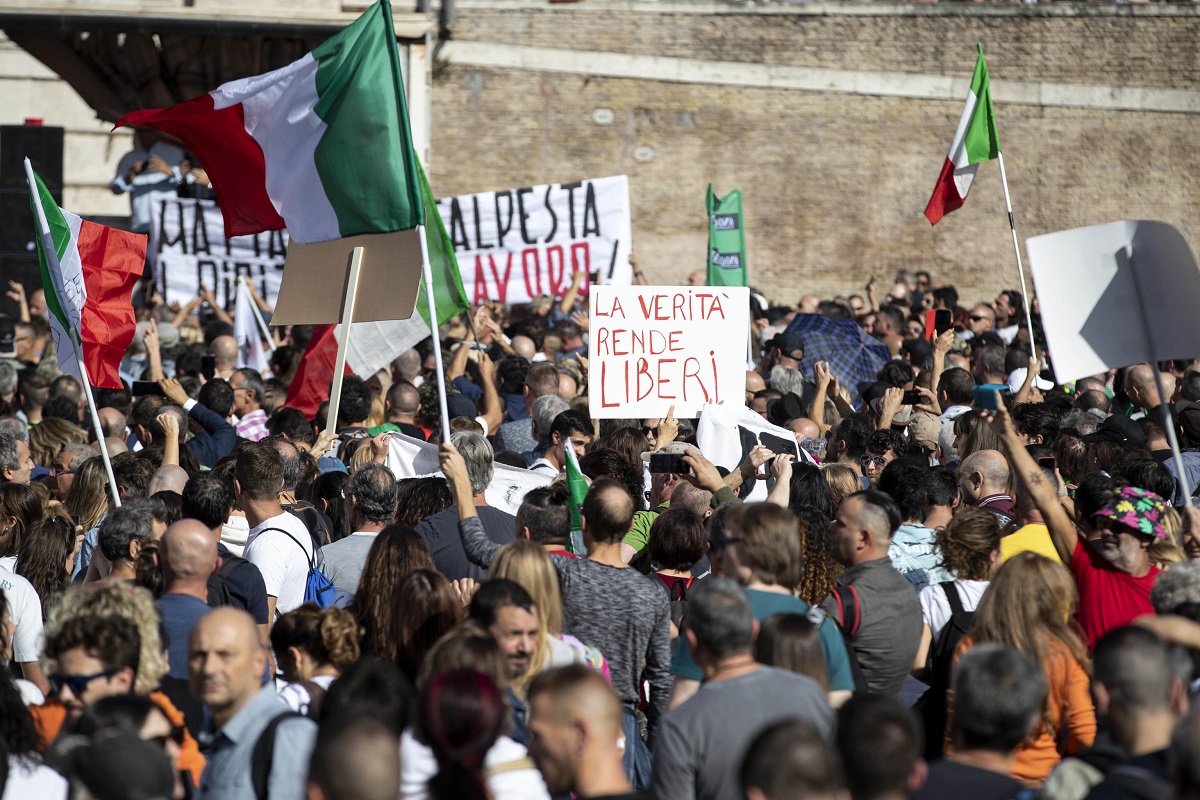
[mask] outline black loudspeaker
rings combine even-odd
[[[60,127],[50,127],[38,125],[2,125],[0,129],[0,189],[29,189],[23,163],[27,156],[30,160],[34,170],[49,189],[61,191],[63,184],[63,151],[64,129]]]
[[[20,282],[25,286],[27,292],[41,285],[40,268],[36,252],[30,253],[0,253],[0,290],[0,313],[15,318],[19,315],[17,304],[6,296],[9,280]]]
[[[0,254],[21,256],[28,255],[36,256],[34,245],[37,231],[30,202],[30,193],[27,187],[23,189],[0,189]],[[62,202],[61,189],[53,189],[51,193],[55,202],[61,207]]]

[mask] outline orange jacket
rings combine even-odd
[[[1048,685],[1048,724],[1043,724],[1035,737],[1028,739],[1019,748],[1014,765],[1013,777],[1026,782],[1040,784],[1065,755],[1072,755],[1093,744],[1096,733],[1095,711],[1089,690],[1089,678],[1082,666],[1059,640],[1050,640],[1051,655],[1042,666]],[[952,689],[948,695],[946,753],[950,754],[953,750],[950,738],[954,719],[954,699]],[[955,654],[955,663],[975,643],[968,637],[958,647]],[[1058,750],[1058,734],[1065,729],[1065,753]]]

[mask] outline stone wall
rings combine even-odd
[[[705,246],[704,192],[710,180],[718,192],[743,189],[752,282],[780,301],[793,302],[804,292],[850,293],[873,274],[885,281],[899,268],[926,269],[959,287],[965,303],[1018,283],[997,163],[983,163],[966,205],[932,229],[922,214],[962,108],[963,88],[942,99],[858,92],[805,90],[578,74],[554,68],[501,68],[456,62],[451,59],[434,71],[431,178],[440,196],[626,172],[630,178],[635,248],[652,281],[671,283],[703,264]],[[1179,226],[1194,245],[1200,244],[1200,194],[1193,176],[1200,174],[1200,142],[1196,114],[1140,110],[1137,91],[1124,107],[1073,107],[1073,86],[1179,90],[1191,103],[1200,87],[1200,18],[1191,7],[1084,5],[772,5],[744,7],[590,0],[574,5],[540,5],[514,0],[460,2],[453,41],[616,54],[890,73],[903,85],[906,75],[969,79],[977,40],[984,44],[997,94],[996,106],[1019,237],[1124,218],[1154,218]],[[1050,102],[1002,102],[1005,82],[1047,85]],[[611,124],[593,122],[595,109],[612,110]]]

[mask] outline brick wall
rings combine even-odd
[[[932,229],[922,214],[962,107],[962,100],[938,101],[837,93],[717,86],[450,65],[438,70],[433,89],[432,179],[441,195],[625,173],[630,176],[635,248],[652,280],[669,284],[703,265],[706,231],[703,209],[705,186],[744,190],[751,281],[780,301],[793,302],[807,290],[826,295],[857,290],[872,273],[885,282],[897,268],[926,269],[957,285],[966,303],[1018,282],[997,165],[982,164],[967,205]],[[970,77],[974,41],[983,41],[994,80],[1200,90],[1200,17],[1189,8],[1055,4],[1047,6],[852,6],[838,10],[780,5],[673,12],[676,3],[652,12],[588,1],[573,6],[459,5],[456,40],[659,56]],[[1129,217],[1160,219],[1180,227],[1195,247],[1199,244],[1200,136],[1195,115],[996,103],[1002,142],[1020,237]],[[610,126],[591,121],[597,107],[615,112]],[[638,161],[634,151],[653,147],[653,161]]]

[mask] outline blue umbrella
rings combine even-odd
[[[806,376],[811,376],[813,365],[818,361],[827,361],[831,372],[848,391],[854,404],[859,402],[858,383],[873,382],[878,372],[891,358],[887,346],[870,336],[854,320],[831,318],[816,314],[797,314],[786,332],[800,334],[804,341],[804,356],[799,368]]]

